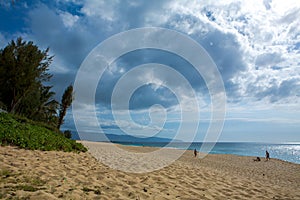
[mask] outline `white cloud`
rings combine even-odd
[[[78,21],[79,17],[80,16],[74,15],[70,14],[72,13],[66,12],[60,12],[60,15],[64,24],[67,28],[72,28],[74,24]]]
[[[176,22],[175,28],[194,35],[201,34],[204,38],[209,31],[218,30],[224,33],[229,33],[235,36],[241,48],[242,55],[248,69],[236,74],[232,79],[233,82],[240,85],[240,92],[241,96],[252,96],[246,88],[252,87],[258,90],[270,89],[276,87],[280,90],[280,84],[292,78],[296,79],[300,79],[299,66],[299,52],[289,52],[288,49],[292,49],[299,41],[299,20],[296,19],[299,15],[300,5],[293,1],[284,2],[280,1],[270,1],[262,3],[247,1],[241,1],[221,2],[217,1],[199,4],[192,0],[187,2],[174,2],[172,8],[174,13],[178,13],[195,17],[202,26],[194,26],[184,19],[182,24],[180,20]],[[201,32],[198,27],[202,27],[204,23],[208,32]],[[281,66],[283,70],[271,70],[272,66]],[[291,100],[295,100],[292,95]],[[257,94],[253,93],[254,97]]]
[[[110,0],[109,2],[104,0],[89,0],[85,1],[81,11],[83,13],[89,17],[100,17],[105,20],[109,21],[113,21],[116,20],[116,14],[117,10],[116,6],[118,6],[119,0]]]

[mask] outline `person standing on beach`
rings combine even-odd
[[[197,151],[198,150],[194,149],[194,156],[197,157]]]
[[[270,160],[270,156],[268,151],[266,149],[266,161]]]

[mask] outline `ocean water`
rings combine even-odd
[[[243,143],[223,142],[219,142],[215,144],[215,145],[209,153],[212,154],[231,154],[245,156],[265,157],[265,151],[267,150],[270,154],[270,159],[275,158],[290,162],[296,163],[300,164],[300,144],[276,144],[254,143]],[[121,142],[119,143],[124,145],[139,146],[162,147],[174,148],[179,149],[187,149],[192,150],[196,149],[199,151],[204,143],[198,142],[190,144],[186,143],[178,142],[174,143],[160,142],[152,142],[154,143],[149,142],[141,143]]]

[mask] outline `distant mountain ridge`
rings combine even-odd
[[[169,138],[154,137],[150,137],[144,138],[136,137],[128,135],[122,135],[110,134],[106,134],[106,135],[110,141],[115,142],[130,142],[134,143],[147,142],[169,142],[173,140]],[[181,142],[181,140],[174,140],[177,142]]]
[[[150,142],[168,142],[172,141],[172,139],[168,138],[154,137],[150,137],[144,138],[136,137],[129,135],[107,134],[105,134],[108,139],[112,142],[129,142],[133,143]],[[80,140],[80,137],[79,137],[77,132],[72,132],[72,139],[79,140]],[[180,140],[174,140],[176,142],[183,142]],[[100,142],[104,142],[107,140],[103,140],[101,141],[97,141]]]

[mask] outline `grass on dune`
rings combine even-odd
[[[48,126],[41,123],[36,122],[29,120],[25,118],[14,116],[10,114],[4,113],[0,113],[0,145],[10,145],[17,146],[21,148],[33,150],[43,150],[47,151],[56,150],[68,152],[74,151],[77,152],[83,152],[88,151],[83,145],[65,137],[60,133],[55,131]]]

